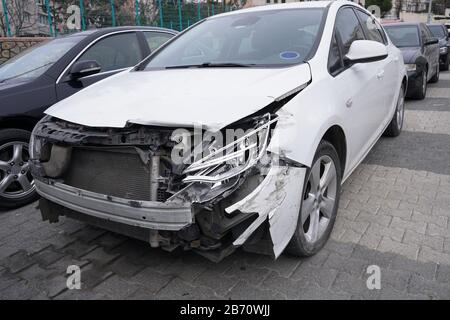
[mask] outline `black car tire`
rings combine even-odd
[[[318,235],[316,241],[307,241],[307,233],[305,230],[305,224],[302,223],[302,212],[305,201],[302,202],[299,212],[296,229],[286,249],[286,253],[300,257],[311,256],[317,253],[325,244],[329,238],[334,225],[338,209],[341,186],[341,164],[336,150],[332,144],[324,140],[320,142],[320,143],[315,155],[312,167],[324,157],[330,160],[334,164],[335,172],[335,186],[333,182],[333,188],[335,192],[335,198],[333,208],[330,215],[328,223],[322,230],[321,235]],[[311,168],[308,168],[305,178],[304,184],[304,188],[302,196],[303,201],[310,194],[313,192],[311,188],[308,189],[309,180],[311,176]],[[308,231],[310,227],[311,221],[310,219]],[[320,219],[324,217],[322,213],[318,214],[323,216]],[[319,206],[315,208],[321,208],[319,204]],[[321,168],[321,174],[323,173]],[[322,209],[316,209],[320,211]]]
[[[430,80],[430,83],[437,83],[439,80],[440,73],[440,69],[439,64],[436,69],[436,72]]]
[[[30,137],[30,132],[19,129],[4,129],[0,131],[0,160],[4,162],[9,160],[10,156],[7,149],[10,146],[15,143],[22,144],[27,150]],[[38,199],[38,195],[33,186],[33,188],[28,191],[24,191],[22,197],[20,191],[17,191],[17,194],[12,197],[4,195],[7,193],[0,193],[0,208],[9,209],[20,207],[30,203]],[[8,171],[4,171],[0,170],[0,184],[8,174]],[[23,166],[25,166],[27,162],[27,158],[22,155],[23,162]],[[24,175],[28,176],[29,172]],[[31,175],[29,180],[32,181]],[[13,170],[18,168],[14,168]]]
[[[446,58],[446,60],[444,66],[442,67],[442,71],[447,71],[449,70],[450,58],[450,54],[448,54]]]
[[[427,69],[424,69],[421,74],[420,76],[421,80],[419,83],[418,87],[410,94],[411,98],[421,100],[425,98],[426,97],[427,85]]]
[[[402,86],[399,94],[396,106],[396,110],[390,123],[386,129],[383,135],[389,137],[396,137],[400,135],[403,126],[404,120],[404,108],[405,100],[404,91],[404,87]]]

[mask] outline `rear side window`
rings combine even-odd
[[[360,19],[364,29],[366,30],[367,38],[369,40],[371,40],[386,44],[381,27],[375,19],[366,13],[360,10],[356,10],[357,14],[358,15]]]
[[[154,51],[167,41],[173,37],[173,35],[168,33],[156,32],[144,32],[145,37],[149,46],[151,51],[153,52]]]
[[[365,40],[363,30],[355,13],[351,8],[347,7],[340,10],[337,17],[336,22],[335,30],[339,33],[343,46],[343,55],[347,54],[352,43],[356,40]]]
[[[136,33],[132,32],[133,33],[123,33],[112,35],[98,41],[82,54],[78,61],[91,60],[97,61],[101,67],[101,72],[111,71],[134,66],[142,60],[142,55],[138,40]]]

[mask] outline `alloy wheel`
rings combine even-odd
[[[398,101],[396,113],[397,121],[398,128],[401,129],[403,125],[404,113],[404,107],[405,103],[404,92],[405,91],[401,90],[399,99]]]
[[[337,174],[335,165],[332,159],[328,156],[324,155],[317,160],[311,169],[306,186],[301,213],[301,223],[307,243],[315,243],[320,239],[326,230],[332,216],[337,196]]]
[[[12,199],[18,199],[27,196],[35,191],[35,187],[34,182],[29,170],[29,162],[28,143],[17,141],[13,142],[10,142],[0,146],[0,197]]]

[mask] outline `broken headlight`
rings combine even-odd
[[[182,172],[188,176],[182,181],[186,183],[195,182],[200,182],[216,184],[235,177],[243,173],[256,165],[266,154],[266,150],[269,142],[271,129],[278,119],[269,114],[256,121],[252,128],[247,130],[243,135],[231,135],[238,138],[222,147],[217,147],[213,141],[208,148],[210,153],[192,164]],[[225,136],[229,137],[228,132]]]

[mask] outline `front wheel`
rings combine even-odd
[[[5,129],[0,131],[0,207],[5,208],[14,208],[22,206],[36,200],[37,196],[33,179],[29,171],[29,154],[28,150],[30,135],[28,131],[17,129]]]
[[[322,141],[317,149],[311,169],[308,169],[305,179],[302,197],[302,202],[298,218],[296,230],[287,248],[287,252],[296,256],[310,256],[315,254],[324,246],[330,235],[336,218],[340,194],[341,182],[341,167],[338,155],[333,145],[326,141]]]

